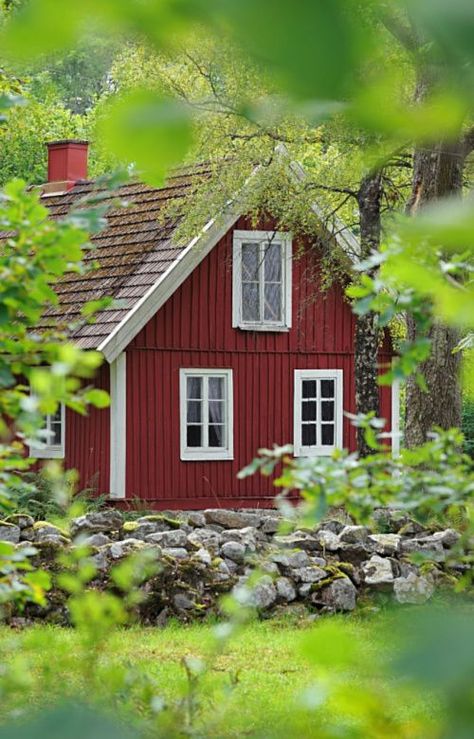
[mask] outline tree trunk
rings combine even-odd
[[[427,392],[420,388],[413,376],[408,379],[406,387],[406,413],[405,442],[410,448],[425,442],[434,425],[445,429],[461,425],[461,392],[459,378],[461,353],[452,354],[460,338],[458,331],[435,321],[428,334],[432,344],[431,355],[420,367],[428,388]],[[442,141],[435,144],[422,146],[415,150],[412,192],[407,208],[409,213],[414,214],[426,204],[440,198],[450,196],[461,196],[464,160],[463,147],[460,141],[450,142]],[[408,337],[413,340],[417,335],[417,328],[412,318],[408,316]],[[418,85],[417,98],[423,100],[429,86],[425,81]]]
[[[377,317],[372,311],[367,314],[357,317],[355,336],[355,379],[356,409],[357,413],[364,414],[372,412],[379,416],[378,356],[380,333],[377,322]],[[361,258],[367,258],[371,252],[378,249],[380,245],[381,223],[380,206],[382,187],[381,172],[373,172],[363,178],[358,194],[358,199],[360,219],[360,230]],[[357,447],[360,456],[365,456],[374,451],[367,444],[364,437],[364,430],[357,428]]]
[[[460,360],[460,353],[453,354],[453,350],[460,338],[457,330],[435,321],[428,335],[431,341],[431,352],[429,357],[420,367],[428,388],[428,393],[420,388],[412,376],[408,379],[406,389],[406,404],[405,443],[410,447],[420,445],[427,440],[429,432],[436,426],[446,429],[461,425],[461,396],[459,380]],[[408,316],[408,334],[410,339],[415,336],[415,326],[412,318]]]

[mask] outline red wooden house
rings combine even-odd
[[[254,229],[234,204],[221,220],[212,221],[186,246],[174,246],[172,227],[158,224],[157,218],[168,199],[186,197],[190,183],[185,175],[175,176],[161,190],[137,183],[122,187],[120,193],[134,205],[110,211],[107,228],[92,239],[97,249],[89,256],[101,265],[85,277],[70,273],[58,286],[61,306],[49,312],[50,319],[76,319],[83,302],[110,294],[120,302],[118,306],[101,312],[94,324],[83,323],[71,336],[81,347],[99,349],[106,358],[94,384],[111,392],[111,407],[83,417],[67,409],[47,420],[52,442],[34,456],[63,458],[66,467],[78,469],[82,486],[92,485],[118,502],[141,498],[150,507],[165,509],[269,505],[275,493],[270,480],[256,476],[239,482],[236,475],[260,447],[293,442],[296,456],[323,455],[340,446],[355,449],[355,433],[343,411],[354,412],[354,317],[340,287],[318,290],[320,276],[318,250],[305,248],[289,233],[274,232],[271,220]],[[61,217],[78,198],[91,191],[93,184],[87,180],[87,144],[83,142],[58,142],[49,146],[49,180],[43,196],[54,217]],[[389,431],[398,417],[397,393],[389,388],[381,388],[381,408]],[[328,233],[323,237],[345,248],[354,247],[354,237],[346,231]],[[391,348],[387,341],[380,351],[381,364],[391,361]]]

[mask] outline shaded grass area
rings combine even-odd
[[[97,650],[90,650],[90,639],[76,631],[41,625],[17,633],[5,628],[0,629],[1,658],[12,666],[8,686],[8,711],[2,710],[2,721],[26,715],[64,698],[79,699],[98,706],[134,724],[140,736],[158,736],[152,729],[154,711],[164,703],[172,707],[186,694],[187,682],[182,658],[198,658],[211,665],[210,670],[198,678],[196,691],[193,695],[194,727],[201,736],[226,737],[287,737],[336,736],[332,727],[341,724],[341,736],[436,737],[435,722],[441,708],[432,696],[418,692],[391,676],[387,663],[393,647],[390,643],[390,617],[385,615],[322,619],[314,623],[277,620],[252,623],[228,643],[222,653],[214,655],[214,627],[208,624],[187,626],[172,624],[164,629],[134,627],[114,632]],[[315,650],[312,639],[330,619],[334,627],[334,643],[320,644]],[[359,657],[347,659],[353,641],[364,651]],[[346,642],[336,644],[337,628],[343,623]],[[17,675],[17,684],[10,678]]]

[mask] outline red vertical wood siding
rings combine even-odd
[[[156,508],[197,508],[209,506],[268,505],[275,493],[271,480],[256,476],[238,482],[236,473],[254,457],[258,447],[293,442],[293,386],[295,369],[342,369],[344,373],[344,410],[354,412],[354,370],[353,351],[354,317],[340,287],[335,285],[326,291],[318,290],[320,278],[318,253],[313,250],[293,261],[292,329],[287,332],[250,332],[232,328],[232,229],[219,243],[127,347],[127,498],[140,497]],[[232,368],[234,392],[234,461],[180,461],[179,369],[184,368]],[[355,432],[346,418],[344,424],[344,446],[355,449]],[[390,388],[382,388],[381,409],[383,417],[390,419]],[[386,342],[381,359],[384,363],[390,359],[390,347]],[[245,219],[240,219],[235,228],[250,228]],[[95,452],[89,470],[100,460]],[[107,481],[108,467],[101,474],[101,480]],[[108,452],[108,447],[101,452],[104,463]],[[80,464],[85,465],[83,451]]]
[[[83,416],[69,409],[66,410],[65,467],[69,469],[76,469],[79,474],[79,483],[80,489],[91,488],[98,493],[108,493],[109,485],[110,441],[110,409],[98,409],[90,407],[87,417]],[[109,364],[104,363],[99,370],[94,380],[94,386],[109,392],[110,386]]]

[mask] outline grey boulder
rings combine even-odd
[[[424,603],[432,597],[435,587],[433,581],[427,577],[411,573],[404,577],[397,578],[394,582],[394,594],[396,601],[402,604],[420,604]]]
[[[356,604],[357,591],[354,585],[348,577],[342,577],[336,579],[312,595],[312,601],[318,605],[322,605],[329,610],[342,612],[355,610]]]
[[[289,578],[285,577],[280,577],[275,580],[275,585],[278,597],[286,602],[290,602],[296,599],[297,595],[296,590],[292,582]]]
[[[177,529],[149,534],[146,538],[146,543],[155,543],[166,548],[186,548],[188,542],[186,533],[183,530]]]
[[[369,541],[373,546],[375,553],[379,555],[392,556],[398,554],[401,550],[401,536],[394,533],[389,533],[385,534],[373,534],[369,536]]]
[[[277,598],[277,591],[271,577],[267,575],[261,577],[257,584],[253,588],[251,592],[251,602],[257,609],[262,610],[268,608],[274,604]]]
[[[74,536],[79,533],[86,532],[106,532],[120,529],[123,523],[123,516],[118,510],[111,509],[103,511],[89,513],[71,520],[71,535]]]
[[[300,569],[296,569],[292,571],[292,576],[294,580],[298,582],[309,583],[314,583],[326,578],[328,576],[326,571],[315,565],[312,566],[304,567]]]
[[[391,561],[378,555],[373,555],[370,559],[362,564],[362,570],[364,577],[365,584],[376,587],[393,584],[394,578],[393,570]]]
[[[348,525],[343,528],[339,535],[339,541],[350,544],[366,544],[369,539],[369,534],[370,532],[368,528],[364,526],[354,525]]]
[[[219,509],[208,509],[204,511],[204,516],[207,523],[214,524],[218,524],[229,529],[241,529],[250,526],[258,527],[260,520],[260,516],[250,513]]]
[[[243,544],[237,541],[228,541],[223,544],[221,548],[221,554],[226,558],[231,560],[237,564],[243,564],[245,560],[245,556],[246,548]]]
[[[21,532],[20,527],[3,521],[0,525],[0,540],[11,543],[16,544],[20,541],[20,536]]]

